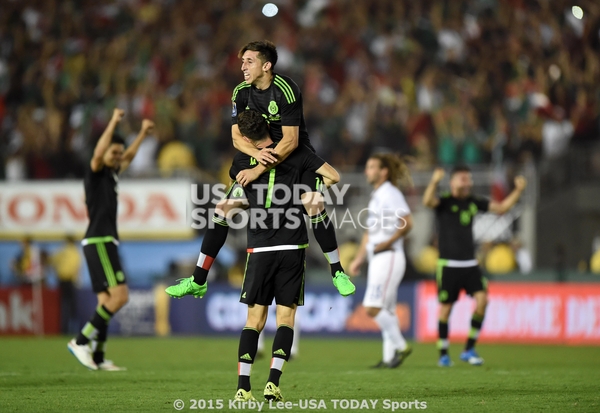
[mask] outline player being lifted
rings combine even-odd
[[[308,136],[303,114],[303,104],[300,90],[294,81],[288,77],[274,72],[278,57],[275,45],[269,41],[255,41],[247,44],[239,51],[244,79],[234,90],[232,97],[232,137],[235,148],[249,156],[253,159],[248,168],[239,172],[235,178],[242,186],[246,186],[263,174],[282,162],[299,147],[305,147],[314,152]],[[311,171],[304,171],[300,182],[315,191],[303,194],[302,199],[305,210],[309,217],[315,237],[330,265],[334,285],[343,297],[354,294],[356,288],[345,273],[340,262],[335,230],[324,207],[321,176]],[[225,242],[228,232],[227,218],[231,218],[230,211],[239,209],[240,204],[230,199],[231,189],[225,198],[218,203],[212,220],[217,225],[208,229],[202,242],[201,251],[193,276],[182,280],[179,284],[168,288],[166,293],[177,298],[187,295],[201,297],[206,293],[208,272],[215,258]],[[242,138],[238,125],[238,114],[249,109],[256,110],[266,118],[270,126],[270,137],[277,145],[273,148],[265,148],[259,149]]]
[[[253,183],[246,186],[240,195],[233,195],[248,200],[251,216],[262,216],[261,225],[252,225],[252,218],[247,228],[248,240],[248,254],[240,301],[248,305],[247,322],[241,334],[238,355],[238,388],[235,399],[241,401],[252,400],[250,381],[251,367],[256,357],[259,335],[266,323],[269,306],[275,297],[277,307],[276,311],[277,331],[273,342],[270,374],[263,394],[267,400],[282,400],[279,383],[285,362],[289,360],[293,339],[296,308],[303,305],[304,296],[305,249],[308,245],[308,237],[302,211],[303,207],[300,199],[278,195],[278,191],[298,185],[305,171],[318,172],[323,178],[326,186],[339,182],[339,173],[306,147],[300,145],[284,162],[271,169],[269,174],[262,175]],[[248,110],[239,114],[239,128],[245,141],[258,148],[272,148],[276,146],[269,136],[267,122],[258,111]],[[250,166],[253,158],[239,151],[234,159],[230,172],[232,178]]]
[[[439,366],[448,367],[453,364],[448,354],[449,340],[448,342],[449,329],[448,322],[453,305],[462,289],[475,299],[476,307],[471,320],[471,328],[464,351],[460,354],[460,359],[473,365],[483,365],[483,359],[479,356],[474,347],[483,323],[487,304],[487,281],[482,275],[476,259],[472,228],[473,218],[478,212],[489,212],[502,214],[510,210],[517,202],[526,186],[526,179],[521,176],[515,177],[515,189],[501,202],[491,201],[472,195],[471,190],[473,185],[470,168],[458,165],[452,171],[450,177],[450,192],[438,198],[436,194],[437,186],[444,176],[444,171],[441,167],[436,169],[424,193],[423,204],[435,210],[438,232],[439,258],[436,275],[440,305],[438,329],[439,333],[438,347],[440,352]]]
[[[104,359],[104,354],[109,322],[112,316],[128,302],[128,289],[125,276],[122,270],[118,252],[119,239],[117,229],[118,175],[127,168],[135,156],[142,141],[153,131],[154,125],[152,121],[144,119],[139,133],[130,147],[125,150],[125,140],[114,132],[124,113],[122,109],[114,109],[112,117],[107,127],[96,144],[91,161],[86,171],[84,182],[87,209],[90,222],[82,243],[91,279],[92,287],[97,296],[98,304],[94,313],[78,335],[68,343],[68,348],[81,364],[93,370],[119,371],[125,369],[115,366],[112,361]]]

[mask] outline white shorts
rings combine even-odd
[[[394,314],[397,300],[398,287],[404,275],[406,266],[406,259],[403,251],[386,251],[373,255],[369,264],[367,286],[363,303],[363,307],[386,308]]]

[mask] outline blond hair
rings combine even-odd
[[[370,156],[369,159],[375,159],[379,160],[381,168],[385,168],[388,169],[388,180],[395,186],[399,188],[403,186],[413,187],[413,183],[408,166],[407,165],[408,158],[399,156],[399,155],[391,153],[377,153]]]

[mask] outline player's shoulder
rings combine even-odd
[[[281,90],[286,99],[287,103],[293,103],[297,100],[300,95],[300,90],[297,84],[288,76],[275,73],[274,75],[273,82],[276,87]]]
[[[238,97],[239,94],[240,96],[244,95],[249,92],[248,91],[251,85],[244,81],[239,84],[233,89],[232,97],[232,101],[235,101]]]

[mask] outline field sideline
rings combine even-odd
[[[281,388],[286,401],[296,402],[306,399],[324,400],[328,411],[335,411],[333,399],[378,399],[377,411],[392,411],[383,409],[383,400],[427,402],[427,411],[442,412],[464,411],[509,412],[561,411],[600,412],[600,347],[581,347],[500,345],[480,345],[478,349],[487,362],[481,367],[473,367],[458,361],[460,346],[453,346],[450,353],[456,365],[448,370],[436,367],[437,353],[433,344],[416,344],[414,354],[397,370],[375,370],[366,368],[380,359],[380,341],[370,340],[311,339],[302,338],[300,358],[289,363],[282,377]],[[0,338],[0,412],[7,412],[162,412],[175,412],[174,401],[181,398],[185,404],[183,411],[190,411],[190,399],[216,400],[223,399],[225,407],[220,411],[229,411],[228,400],[234,396],[237,380],[237,340],[232,338],[113,338],[108,344],[108,357],[127,367],[127,372],[92,372],[79,365],[66,349],[67,337],[42,338]],[[268,358],[255,362],[252,379],[255,397],[261,395],[268,373]],[[277,411],[265,405],[261,411]],[[281,411],[311,411],[295,408]]]

